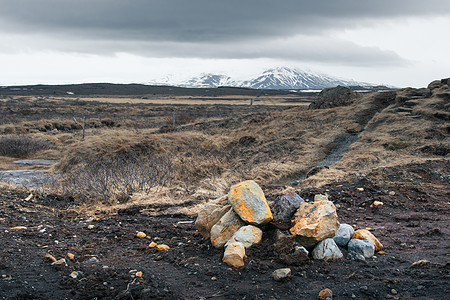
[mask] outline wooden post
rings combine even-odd
[[[250,104],[250,114],[252,114],[253,108],[253,99],[251,99]]]
[[[86,118],[87,117],[83,116],[83,120],[82,133],[82,140],[84,140],[85,136],[85,124]]]
[[[174,109],[173,112],[173,127],[175,127],[176,123],[176,109]]]

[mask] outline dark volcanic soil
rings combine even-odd
[[[334,262],[312,261],[298,265],[293,260],[291,280],[284,282],[275,282],[270,275],[275,269],[289,266],[282,258],[281,247],[276,248],[266,235],[263,243],[248,250],[245,268],[234,269],[221,262],[223,250],[214,249],[208,240],[204,242],[192,224],[193,218],[185,215],[168,215],[150,216],[135,210],[124,210],[115,215],[98,214],[93,218],[65,209],[71,205],[61,198],[38,196],[29,201],[24,200],[29,193],[0,190],[0,295],[2,299],[188,299],[316,299],[320,290],[330,288],[337,299],[446,299],[450,288],[448,257],[450,247],[449,238],[449,168],[444,161],[418,165],[410,165],[401,169],[382,169],[362,177],[356,177],[318,189],[298,191],[304,198],[311,200],[315,193],[328,193],[331,200],[337,205],[340,221],[361,228],[369,227],[385,247],[386,255],[376,254],[376,258],[363,261],[345,259]],[[66,259],[68,266],[53,266],[43,258],[47,254]],[[169,250],[160,252],[147,246],[152,241],[169,245]],[[144,231],[151,239],[136,238],[137,231]],[[136,278],[131,270],[143,271],[143,278]],[[370,207],[374,200],[384,202],[382,206]],[[412,263],[423,259],[430,261],[413,267]],[[72,270],[81,273],[76,279],[70,277]],[[10,230],[13,226],[26,226],[28,229]],[[68,251],[76,256],[72,261],[67,256]],[[88,262],[94,255],[99,262]],[[267,195],[269,200],[276,195]]]

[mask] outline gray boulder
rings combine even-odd
[[[365,257],[365,258],[369,258],[373,257],[375,251],[375,247],[373,243],[367,240],[353,239],[352,238],[348,244],[348,252],[350,253],[359,254]]]
[[[288,230],[291,226],[291,220],[293,216],[298,208],[300,204],[305,202],[299,195],[294,192],[285,192],[276,199],[273,205],[272,210],[273,217],[272,224],[278,228],[282,230]]]
[[[340,224],[340,226],[335,235],[334,240],[337,245],[343,247],[347,246],[347,245],[351,238],[354,233],[354,230],[352,226],[348,224]]]
[[[343,257],[342,253],[332,238],[327,238],[316,245],[312,252],[313,259],[334,260],[339,259]]]
[[[320,92],[316,100],[310,104],[309,109],[322,109],[349,105],[353,103],[354,99],[359,97],[357,93],[353,92],[351,89],[342,86],[338,86],[334,88],[327,88]]]

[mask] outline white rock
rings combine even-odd
[[[344,247],[347,245],[354,233],[354,230],[352,226],[348,224],[340,224],[340,226],[333,239],[339,247],[340,246]]]
[[[289,278],[291,275],[291,269],[289,268],[282,268],[275,270],[272,274],[272,276],[274,280],[279,281]]]
[[[318,243],[312,252],[313,259],[333,260],[342,258],[344,256],[343,255],[336,244],[332,238],[328,238]]]
[[[263,234],[262,230],[255,226],[251,225],[247,225],[240,228],[225,245],[226,246],[234,242],[240,242],[245,246],[243,247],[248,248],[254,244],[256,244],[260,242],[262,238],[262,234]]]

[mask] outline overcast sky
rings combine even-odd
[[[222,73],[242,80],[271,67],[284,66],[319,72],[347,79],[390,85],[421,87],[433,80],[450,76],[450,0],[369,1],[357,0],[312,1],[292,0],[86,0],[0,0],[0,85],[52,83],[107,82],[134,82],[143,83],[165,79],[182,80],[203,72]]]

